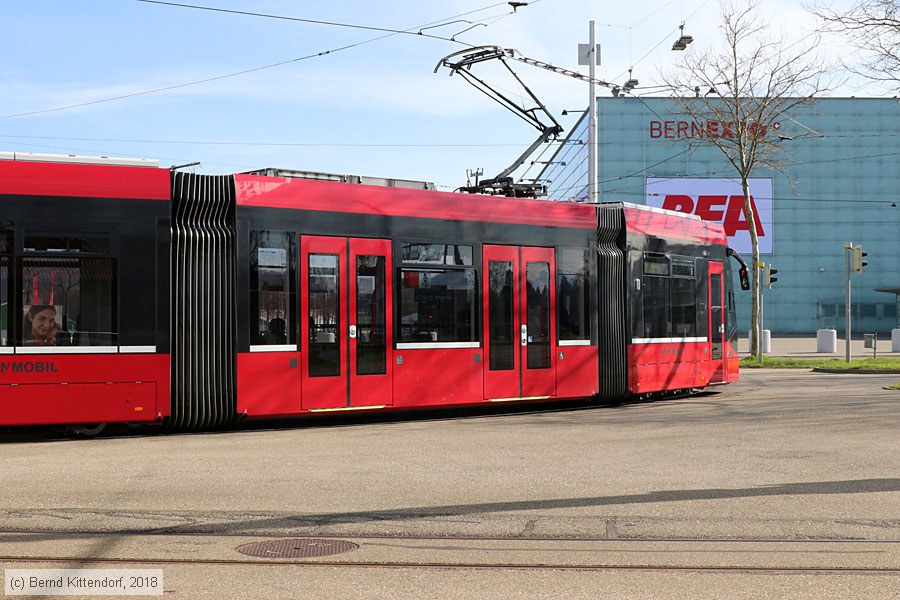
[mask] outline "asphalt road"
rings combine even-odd
[[[57,568],[164,569],[165,597],[198,598],[560,598],[900,598],[900,392],[883,389],[900,376],[841,375],[765,370],[744,372],[742,382],[694,397],[608,407],[566,405],[563,410],[429,413],[404,418],[309,421],[223,433],[180,435],[128,435],[87,440],[39,440],[14,434],[0,444],[0,565],[3,569]],[[251,557],[236,550],[255,543],[279,542],[278,550]],[[349,542],[347,551],[313,557],[301,555],[334,542]]]

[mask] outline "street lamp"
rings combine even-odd
[[[683,23],[679,26],[680,32],[680,36],[674,43],[672,47],[672,51],[684,51],[689,44],[693,42],[693,37],[689,35],[685,35],[683,31],[685,23]]]
[[[622,92],[628,93],[635,88],[639,84],[638,80],[632,77],[632,73],[633,67],[628,69],[629,79],[623,84],[622,88]]]

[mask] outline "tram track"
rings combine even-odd
[[[0,563],[27,564],[77,564],[81,566],[92,565],[188,565],[282,567],[298,567],[382,569],[450,570],[454,569],[477,570],[562,571],[596,572],[603,571],[695,572],[700,573],[793,573],[816,574],[899,575],[900,568],[852,567],[730,566],[674,565],[659,565],[641,564],[637,565],[607,564],[578,565],[574,564],[470,563],[369,562],[351,561],[261,560],[239,559],[183,559],[81,558],[46,556],[24,557],[0,556]]]
[[[900,576],[900,540],[707,538],[699,539],[675,538],[630,539],[597,537],[443,536],[344,536],[355,550],[339,553],[343,558],[277,558],[236,555],[242,547],[259,544],[258,540],[269,538],[278,542],[333,541],[333,536],[306,536],[304,541],[261,534],[224,534],[27,531],[0,529],[0,566],[26,569],[28,565],[103,566],[110,568],[159,565],[360,569],[517,571],[707,573],[794,574],[832,574],[879,576]]]

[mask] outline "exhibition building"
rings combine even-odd
[[[776,334],[809,334],[821,329],[836,329],[840,334],[845,328],[849,252],[846,245],[861,246],[867,255],[861,273],[850,272],[852,332],[887,333],[900,325],[900,205],[900,100],[893,98],[825,98],[799,104],[757,132],[775,145],[774,162],[753,171],[749,189],[758,217],[760,260],[773,270],[774,283],[764,290],[764,328]],[[597,98],[597,188],[598,202],[627,202],[691,213],[723,225],[732,247],[750,260],[749,227],[742,210],[743,198],[738,172],[707,138],[728,133],[728,124],[685,117],[684,99],[622,95]],[[549,200],[588,202],[588,119],[585,113],[539,175],[547,185]],[[737,295],[741,331],[749,330],[750,293]]]

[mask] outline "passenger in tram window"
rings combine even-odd
[[[279,345],[286,344],[287,340],[286,333],[286,327],[285,320],[281,318],[273,318],[268,325],[268,331],[265,337],[266,344]]]
[[[30,305],[26,309],[23,325],[23,337],[25,345],[55,345],[57,340],[57,334],[61,329],[56,308],[51,305]]]

